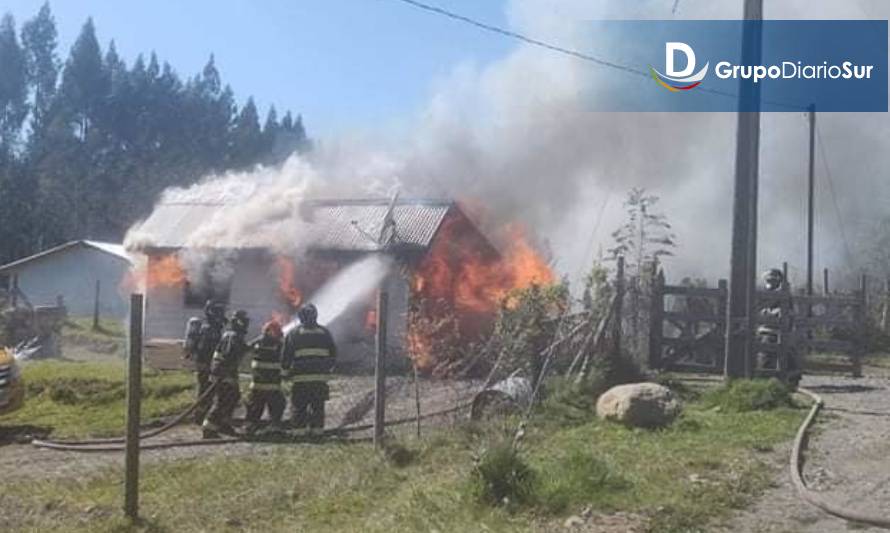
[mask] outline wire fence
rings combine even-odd
[[[587,304],[574,303],[568,293],[533,286],[513,305],[503,307],[490,336],[464,350],[465,363],[444,365],[449,371],[433,371],[399,349],[387,350],[382,387],[375,373],[376,348],[368,342],[356,363],[335,370],[319,395],[306,394],[306,383],[285,378],[280,386],[258,390],[252,383],[252,364],[256,352],[250,352],[241,360],[236,379],[216,379],[205,385],[194,361],[183,358],[181,344],[145,344],[140,395],[142,401],[139,446],[141,460],[159,461],[258,454],[269,443],[295,445],[306,442],[367,441],[374,440],[378,401],[383,398],[384,436],[402,443],[443,434],[474,419],[527,420],[535,405],[560,382],[580,383],[593,373],[606,356],[622,352],[622,312],[630,301],[622,275],[614,281],[605,279]],[[32,444],[65,452],[100,452],[98,462],[128,473],[120,454],[126,449],[125,425],[107,425],[94,433],[79,430],[75,439],[52,434]],[[118,364],[106,377],[118,384],[106,391],[98,380],[68,380],[68,384],[89,384],[77,402],[89,397],[94,404],[103,393],[102,411],[126,413],[126,369]],[[65,410],[69,426],[96,427],[93,409]],[[69,461],[75,469],[82,465],[85,473],[96,464],[85,461]],[[300,417],[304,404],[311,403],[306,410],[309,417]],[[319,417],[318,406],[323,404],[323,420]],[[311,425],[319,426],[315,432],[305,431]],[[208,434],[207,420],[214,426]],[[252,403],[256,412],[247,412]]]

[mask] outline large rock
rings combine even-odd
[[[600,396],[597,402],[596,409],[598,417],[634,427],[654,428],[668,425],[680,414],[682,407],[669,388],[655,383],[637,383],[616,386],[610,389]]]

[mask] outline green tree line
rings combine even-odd
[[[308,150],[311,145],[299,115],[294,118],[289,111],[279,118],[274,107],[269,109],[263,125],[252,97],[239,107],[231,87],[223,82],[212,55],[201,72],[183,81],[170,65],[151,53],[147,59],[141,55],[129,66],[118,54],[113,40],[102,50],[92,20],[88,18],[64,62],[58,56],[57,29],[49,4],[44,4],[37,14],[18,28],[10,13],[0,19],[0,264],[72,239],[86,238],[119,242],[130,225],[149,213],[160,192],[169,186],[191,184],[208,173],[246,169],[258,164],[278,164],[294,152]]]

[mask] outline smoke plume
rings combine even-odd
[[[238,200],[190,237],[189,244],[198,248],[226,243],[260,244],[287,253],[299,247],[302,220],[299,205],[305,198],[387,196],[397,189],[405,196],[446,196],[485,207],[485,229],[496,232],[498,224],[520,221],[551,247],[558,269],[574,278],[587,267],[598,251],[609,246],[609,234],[621,221],[623,196],[632,187],[645,187],[663,199],[659,206],[673,224],[680,246],[666,268],[670,278],[691,275],[719,278],[728,272],[736,118],[733,113],[593,113],[584,100],[602,77],[625,74],[520,42],[506,57],[487,65],[456,65],[451,76],[434,88],[434,95],[403,141],[386,147],[354,139],[326,139],[306,158],[293,157],[280,168],[210,177],[190,189],[167,191],[161,200],[227,198]],[[818,156],[817,265],[832,267],[851,266],[825,176],[825,162],[831,167],[839,211],[849,240],[856,237],[883,213],[881,204],[889,189],[880,175],[890,156],[880,147],[890,125],[886,114],[828,114],[818,116],[827,159]],[[760,263],[764,268],[789,260],[793,274],[804,264],[808,128],[804,113],[764,114],[761,139]],[[584,20],[606,19],[741,18],[742,1],[681,0],[675,14],[673,0],[649,0],[633,2],[577,0],[555,3],[543,0],[511,0],[506,7],[511,30],[620,63],[620,47],[582,32]],[[890,6],[880,1],[791,0],[765,3],[767,19],[822,18],[889,18]],[[130,244],[151,241],[135,227],[127,237]],[[443,18],[441,24],[457,24]]]

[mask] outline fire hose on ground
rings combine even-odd
[[[238,438],[224,438],[152,443],[142,443],[141,441],[160,435],[178,425],[196,410],[201,403],[210,398],[216,387],[216,383],[212,383],[204,393],[184,411],[160,427],[139,434],[140,449],[155,449],[179,447],[220,444],[238,441]],[[41,448],[69,451],[90,452],[124,451],[126,439],[121,437],[79,440],[62,440],[54,441],[35,439],[31,441],[32,445]]]
[[[239,442],[248,442],[242,438],[236,437],[145,443],[141,441],[158,436],[183,422],[202,402],[211,397],[216,385],[212,384],[201,396],[184,411],[160,427],[141,433],[139,437],[141,450],[163,449],[179,447],[189,447],[224,444]],[[111,452],[124,451],[126,439],[121,437],[78,440],[51,440],[33,439],[30,443],[36,447],[61,451],[88,452]],[[385,422],[387,427],[400,425],[453,413],[469,407],[469,403],[461,403],[452,407],[428,413],[419,416],[406,417]],[[342,436],[346,434],[363,431],[373,428],[373,424],[365,424],[326,430],[321,433],[322,437]]]
[[[885,529],[890,529],[890,519],[850,509],[828,499],[823,495],[815,492],[808,488],[802,477],[802,473],[804,466],[804,460],[801,452],[807,440],[807,433],[813,424],[818,413],[824,406],[823,400],[816,394],[804,388],[798,388],[798,391],[811,399],[813,404],[807,416],[798,431],[793,445],[790,462],[790,467],[792,482],[799,495],[803,500],[829,514],[848,521],[862,524],[866,524]]]

